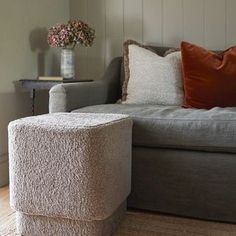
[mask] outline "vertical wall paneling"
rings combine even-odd
[[[88,55],[87,48],[86,48],[82,46],[78,46],[80,47],[76,47],[76,56],[77,54],[76,61],[76,74],[78,77],[78,79],[87,79],[88,77],[88,66],[87,68],[88,62]],[[71,1],[70,4],[71,19],[80,19],[84,21],[87,21],[88,15],[88,5],[87,0],[78,0],[74,1]]]
[[[109,63],[114,57],[122,55],[122,47],[124,40],[130,38],[147,44],[179,47],[182,40],[184,40],[204,46],[210,49],[221,49],[236,44],[236,32],[235,28],[236,16],[236,0],[70,0],[70,6],[71,18],[79,18],[88,21],[96,30],[96,38],[95,43],[92,48],[86,49],[81,47],[78,51],[78,69],[77,73],[80,78],[89,78],[98,79],[103,73]]]
[[[88,9],[90,9],[88,12],[88,23],[95,29],[96,33],[96,38],[94,43],[92,47],[88,49],[88,54],[87,75],[89,79],[95,79],[99,78],[103,75],[104,71],[104,67],[105,47],[105,0],[87,0],[88,2]]]
[[[226,0],[226,17],[227,15],[226,21],[227,19],[226,26],[226,45],[227,47],[231,46],[236,45],[236,10],[236,1],[234,0]]]
[[[187,41],[197,44],[204,45],[204,0],[183,0],[184,26],[184,40]]]
[[[164,0],[143,0],[143,39],[144,43],[155,45],[162,45],[163,43],[163,32],[162,23],[163,14],[162,9]]]
[[[224,49],[226,45],[226,8],[225,10],[226,4],[226,0],[205,0],[205,45],[207,48],[214,49]]]
[[[122,55],[122,47],[124,38],[123,15],[124,10],[123,8],[123,4],[124,0],[106,0],[106,47],[105,51],[106,60],[105,65],[106,63],[106,67],[115,56]]]
[[[183,37],[183,0],[164,0],[163,3],[163,44],[169,46],[169,45],[179,47],[179,43],[182,41]]]
[[[143,31],[142,27],[143,19],[143,12],[142,14],[143,6],[143,0],[124,0],[124,39],[133,39],[138,41],[141,42],[143,41]]]

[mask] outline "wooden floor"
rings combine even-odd
[[[115,236],[236,236],[236,225],[232,224],[226,224],[214,222],[210,222],[190,219],[177,217],[168,216],[159,214],[151,214],[139,212],[127,212],[126,216],[119,228]],[[5,188],[0,188],[0,236],[16,236],[15,227],[15,215],[14,211],[10,209],[9,204],[9,194],[8,187],[3,187]]]
[[[16,235],[14,234],[15,228],[15,215],[14,211],[10,208],[9,203],[9,194],[8,187],[2,187],[4,188],[0,188],[0,236],[11,235]]]

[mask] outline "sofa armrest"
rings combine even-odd
[[[78,109],[82,107],[93,105],[103,104],[108,103],[113,103],[117,101],[119,97],[120,81],[120,75],[121,59],[116,57],[111,63],[105,73],[105,74],[101,80],[91,82],[69,83],[60,84],[55,86],[50,90],[49,97],[49,113],[62,112],[69,112],[75,109]]]

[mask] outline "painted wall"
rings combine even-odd
[[[178,46],[182,40],[187,40],[201,45],[211,49],[221,49],[236,44],[236,30],[235,26],[236,18],[236,0],[95,0],[70,0],[71,17],[75,18],[79,17],[87,21],[96,28],[97,36],[95,45],[89,49],[81,49],[77,52],[79,57],[77,74],[82,78],[97,78],[103,73],[105,68],[112,58],[122,54],[122,44],[125,39],[132,38],[144,43],[155,45]]]
[[[59,62],[59,51],[55,50],[49,49],[46,42],[47,29],[53,24],[66,21],[69,17],[69,0],[22,0],[18,1],[10,0],[1,0],[0,5],[0,81],[0,185],[6,181],[7,165],[7,126],[10,121],[20,117],[31,115],[31,108],[30,104],[29,93],[18,90],[15,82],[21,78],[35,78],[39,75],[51,75],[58,74]],[[38,112],[43,112],[47,111],[47,99],[42,99],[41,95],[36,103],[40,104]]]

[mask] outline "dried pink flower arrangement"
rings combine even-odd
[[[76,20],[71,20],[64,24],[59,24],[50,28],[48,32],[48,44],[52,47],[70,48],[74,48],[77,44],[82,45],[86,47],[92,46],[93,42],[95,38],[95,30],[88,26],[89,25],[83,22],[84,21]]]

